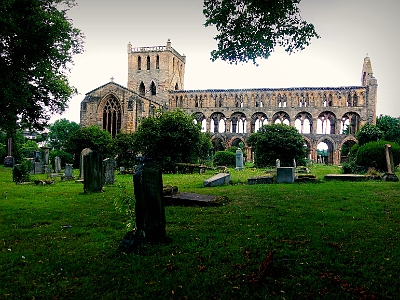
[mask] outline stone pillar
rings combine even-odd
[[[89,148],[85,148],[81,151],[80,160],[80,172],[79,179],[82,180],[84,179],[84,156],[93,151]]]
[[[14,165],[14,158],[12,156],[12,138],[9,138],[7,142],[7,157],[4,158],[4,161],[3,166],[6,167],[13,167]]]

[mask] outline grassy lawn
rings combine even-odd
[[[118,246],[127,230],[128,216],[115,208],[115,201],[124,197],[133,197],[132,175],[116,175],[116,184],[104,186],[104,193],[85,194],[81,183],[57,181],[54,185],[40,186],[29,184],[16,185],[12,181],[11,169],[0,167],[0,299],[275,299],[399,299],[400,291],[400,223],[400,183],[379,181],[353,182],[323,181],[323,174],[340,172],[338,167],[312,166],[312,172],[320,179],[318,183],[247,185],[247,178],[263,174],[264,170],[247,169],[243,171],[230,170],[232,182],[230,186],[203,188],[203,180],[214,174],[210,171],[202,175],[163,174],[163,184],[177,185],[180,191],[228,196],[230,203],[220,207],[166,207],[167,233],[171,243],[143,247],[140,251],[127,254],[118,251]],[[45,178],[44,175],[34,175],[31,179]]]

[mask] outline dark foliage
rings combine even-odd
[[[373,142],[378,141],[382,138],[383,134],[381,130],[375,125],[371,124],[365,124],[357,131],[356,136],[360,146],[361,146],[370,142]]]
[[[230,151],[219,151],[215,153],[213,161],[214,166],[220,166],[235,167],[236,163],[236,154]]]
[[[377,142],[371,142],[364,145],[360,146],[357,152],[356,159],[355,163],[360,166],[368,167],[372,167],[378,170],[383,171],[387,171],[386,157],[385,150],[385,145],[389,143],[392,147],[393,159],[395,167],[400,164],[400,145],[393,142],[383,141],[379,141]]]

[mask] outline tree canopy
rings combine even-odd
[[[378,141],[382,139],[383,133],[376,125],[372,124],[365,124],[357,131],[356,136],[360,146],[361,146],[370,142],[374,142]]]
[[[68,83],[68,73],[73,63],[72,59],[73,55],[83,52],[83,35],[80,30],[74,28],[72,22],[67,16],[67,11],[74,6],[74,0],[9,0],[0,2],[0,104],[2,108],[0,114],[0,128],[12,133],[18,126],[23,127],[27,126],[41,130],[46,125],[52,114],[64,112],[67,107],[69,99],[77,90]]]
[[[308,23],[302,19],[298,5],[302,0],[204,0],[204,6],[203,13],[206,18],[205,26],[215,26],[218,32],[214,38],[218,43],[217,50],[211,51],[211,59],[214,61],[218,59],[224,60],[230,63],[235,63],[252,61],[256,65],[256,58],[268,58],[274,50],[276,46],[282,46],[289,53],[302,50],[310,44],[310,40],[314,37],[319,38],[312,24]]]
[[[258,167],[274,166],[276,162],[276,158],[280,160],[282,166],[292,166],[294,158],[298,162],[302,163],[304,159],[305,155],[304,141],[302,136],[295,127],[282,124],[263,125],[256,133],[251,134],[247,140],[247,142],[253,149],[255,156],[255,165]]]
[[[400,145],[400,118],[396,118],[386,115],[382,115],[376,118],[376,125],[383,133],[382,139],[387,141],[391,141],[395,142]]]
[[[194,124],[194,118],[180,110],[172,111],[157,111],[154,117],[145,118],[134,134],[134,138],[139,151],[147,157],[151,158],[160,164],[167,171],[173,171],[174,164],[182,162],[187,163],[197,163],[200,158],[204,158],[212,146],[209,140],[200,130],[200,124]]]
[[[54,123],[49,126],[49,132],[47,137],[48,143],[50,147],[56,149],[54,150],[59,150],[65,148],[67,142],[72,133],[73,133],[80,128],[80,125],[75,122],[67,120],[68,119],[63,118],[63,119],[56,120]]]

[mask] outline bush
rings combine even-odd
[[[214,166],[220,166],[235,167],[236,165],[236,154],[232,152],[228,151],[219,151],[215,153],[214,160]]]
[[[64,167],[66,163],[71,164],[74,162],[73,155],[65,151],[61,150],[51,150],[49,154],[49,160],[54,166],[54,158],[57,156],[61,158],[61,166]]]
[[[370,142],[374,142],[379,141],[382,137],[383,133],[376,125],[370,124],[364,124],[356,134],[356,137],[360,145],[364,145]]]
[[[357,152],[355,164],[365,167],[372,167],[378,170],[383,171],[387,171],[386,157],[385,150],[385,145],[389,143],[392,147],[392,151],[394,164],[396,167],[400,162],[400,145],[393,142],[381,141],[376,142],[371,142],[364,145],[360,146]]]

